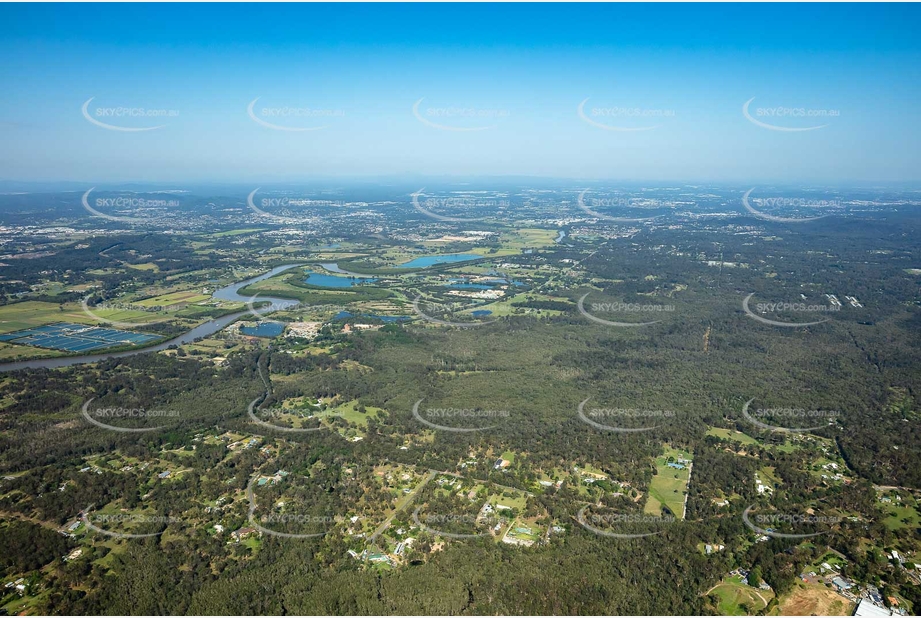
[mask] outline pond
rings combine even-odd
[[[240,330],[242,334],[250,336],[272,338],[279,336],[284,331],[285,325],[284,323],[276,322],[262,322],[254,327],[241,327]]]

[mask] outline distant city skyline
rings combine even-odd
[[[921,93],[921,45],[915,32],[921,12],[917,5],[334,5],[5,5],[1,6],[0,79],[6,95],[0,102],[0,181],[100,183],[148,182],[281,183],[321,179],[533,177],[593,181],[830,184],[920,182],[921,134],[914,109]]]

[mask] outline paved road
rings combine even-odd
[[[374,543],[379,535],[383,533],[390,525],[395,516],[412,503],[423,487],[435,477],[439,472],[434,470],[430,470],[423,480],[409,493],[405,496],[403,502],[396,507],[394,511],[374,532],[369,539],[369,542]]]

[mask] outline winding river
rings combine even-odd
[[[99,353],[86,355],[28,360],[0,364],[0,372],[6,372],[27,369],[47,368],[51,369],[101,361],[110,358],[123,358],[145,353],[163,351],[171,346],[190,343],[198,338],[208,336],[224,328],[240,317],[250,312],[246,310],[220,317],[200,325],[183,334],[151,346],[112,353]],[[271,277],[292,268],[303,266],[303,264],[290,264],[277,267],[262,275],[229,285],[214,292],[213,297],[224,301],[248,302],[250,298],[238,294],[238,290],[248,285]],[[295,300],[259,296],[258,300],[271,302],[273,308],[278,309],[298,304]]]

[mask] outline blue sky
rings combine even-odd
[[[916,5],[670,5],[483,5],[268,5],[20,5],[0,4],[0,82],[4,95],[0,100],[0,180],[142,181],[236,181],[252,183],[355,176],[404,177],[514,175],[634,181],[781,182],[799,183],[912,182],[921,180],[921,124],[916,120],[921,83],[920,7]],[[164,111],[166,117],[105,116],[118,107]],[[122,128],[163,127],[144,132],[106,129],[85,118],[80,108],[92,97],[86,113],[96,121]],[[749,117],[741,110],[751,97]]]

